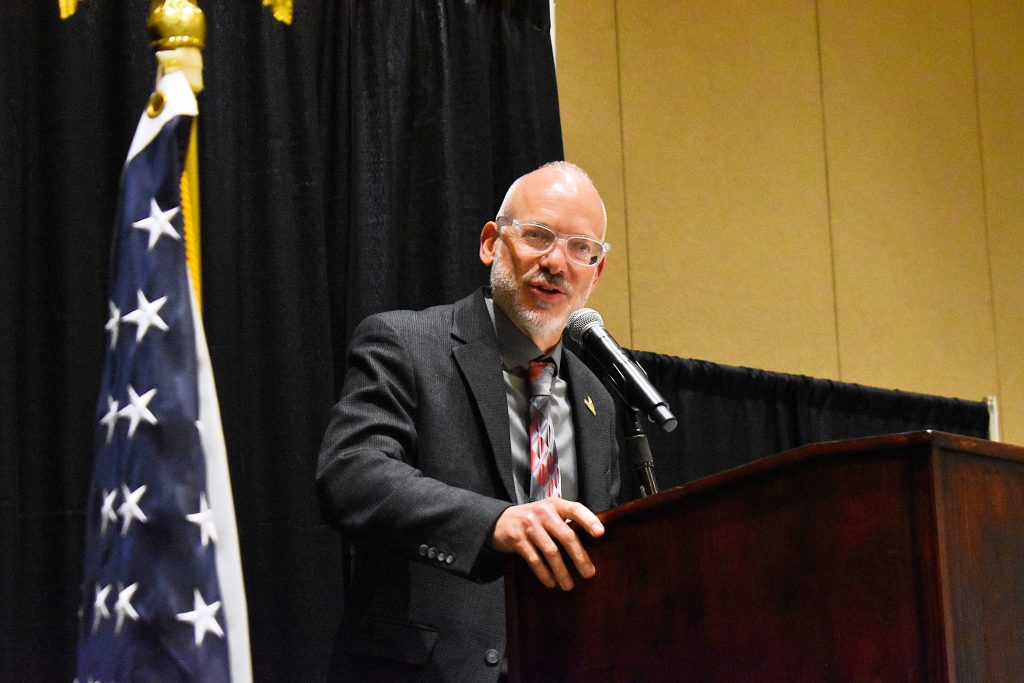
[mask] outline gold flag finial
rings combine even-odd
[[[152,0],[147,25],[153,47],[158,50],[188,47],[203,48],[205,44],[206,24],[204,13],[193,0]]]
[[[184,72],[193,90],[197,94],[203,90],[202,69],[202,50],[205,44],[206,30],[205,16],[194,0],[152,0],[147,25],[151,40],[151,45],[155,50],[158,65],[157,82],[166,74],[176,71]]]

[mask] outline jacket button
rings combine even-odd
[[[422,556],[426,556],[428,551],[428,546],[425,544],[419,546],[419,554]]]
[[[427,555],[430,559],[434,559],[437,553],[437,551],[435,547],[429,547],[428,552],[427,550]]]
[[[436,556],[437,561],[440,563],[444,563],[446,557],[444,552],[443,551],[439,551]]]
[[[450,565],[455,561],[454,555],[450,554],[448,554],[445,559],[445,562]]]
[[[491,666],[497,665],[500,661],[500,656],[497,650],[492,648],[487,650],[485,654],[485,660],[488,665]]]

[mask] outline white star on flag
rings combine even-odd
[[[150,216],[132,223],[133,228],[149,231],[148,249],[151,251],[162,235],[167,235],[176,240],[180,240],[180,236],[169,221],[180,211],[180,207],[175,207],[166,211],[161,210],[155,199],[150,198]]]
[[[115,523],[119,520],[114,508],[114,501],[116,500],[117,490],[108,491],[104,488],[103,493],[103,503],[101,507],[101,535],[104,535],[110,523]]]
[[[139,617],[138,613],[132,605],[131,600],[139,586],[139,583],[134,583],[119,592],[117,601],[114,606],[116,617],[115,633],[120,633],[126,616],[134,621],[138,621]]]
[[[144,337],[150,326],[156,327],[163,331],[168,331],[168,326],[158,313],[160,309],[167,301],[167,297],[165,296],[151,302],[147,300],[143,292],[138,289],[137,294],[138,308],[121,317],[122,322],[128,322],[137,325],[136,341],[140,342]]]
[[[152,389],[140,396],[137,393],[133,387],[129,384],[128,388],[129,398],[129,404],[122,408],[118,412],[118,416],[127,418],[130,422],[128,432],[129,439],[133,436],[141,420],[151,425],[155,425],[158,423],[157,419],[148,408],[148,404],[156,394],[156,389]]]
[[[107,607],[106,602],[109,593],[111,589],[111,584],[101,588],[97,583],[96,588],[96,596],[94,602],[94,612],[93,633],[97,630],[103,618],[110,618],[110,613]]]
[[[121,312],[112,300],[108,302],[110,313],[110,318],[103,328],[111,334],[110,348],[114,349],[117,343],[121,318]]]
[[[106,443],[110,444],[116,427],[116,422],[118,417],[119,401],[114,400],[111,396],[107,395],[108,407],[108,412],[100,419],[99,423],[107,428],[107,432]]]
[[[216,601],[207,606],[198,589],[194,589],[194,610],[177,614],[176,619],[193,624],[195,632],[195,645],[201,645],[207,632],[211,632],[223,639],[224,634],[215,616],[221,605],[221,601]]]
[[[186,518],[200,528],[202,546],[206,547],[209,541],[217,542],[217,538],[216,529],[213,518],[213,511],[208,505],[205,493],[200,493],[200,508],[199,512],[186,515]]]
[[[141,486],[134,491],[130,491],[126,485],[122,485],[123,489],[124,501],[117,511],[123,520],[121,535],[126,535],[132,520],[137,518],[141,523],[145,523],[149,520],[139,506],[139,502],[146,491],[147,487],[145,484]]]

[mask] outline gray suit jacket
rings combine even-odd
[[[359,325],[351,342],[342,397],[333,409],[320,454],[316,484],[325,518],[355,543],[351,586],[335,647],[332,677],[356,680],[495,680],[505,651],[504,594],[501,573],[505,558],[484,545],[496,520],[515,498],[507,407],[497,338],[481,290],[453,304],[417,312],[399,311],[370,316]],[[614,404],[602,384],[576,356],[566,350],[562,368],[569,385],[577,445],[580,500],[594,511],[613,506],[619,487]],[[588,397],[593,401],[596,415],[583,405]]]

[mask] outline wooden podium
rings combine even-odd
[[[586,543],[598,573],[590,582],[576,577],[577,588],[568,593],[544,588],[521,561],[512,562],[506,575],[510,679],[521,681],[1024,681],[1024,449],[944,433],[922,432],[806,446],[603,512],[606,536]]]

